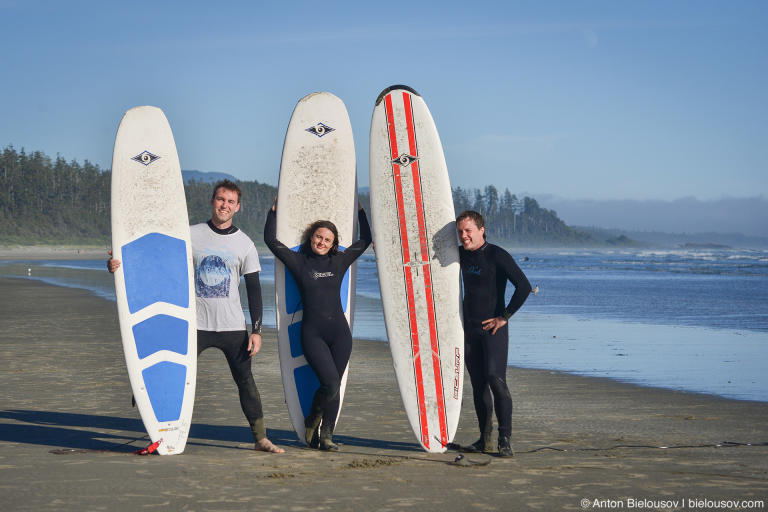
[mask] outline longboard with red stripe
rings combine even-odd
[[[407,416],[418,441],[428,452],[443,452],[455,434],[460,413],[463,383],[463,332],[460,302],[460,272],[452,194],[446,164],[437,130],[425,102],[413,89],[400,85],[385,89],[378,97],[371,122],[370,145],[370,193],[375,249],[386,327],[397,379]]]

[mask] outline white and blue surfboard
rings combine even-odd
[[[190,232],[181,170],[171,129],[163,112],[156,107],[140,106],[126,112],[118,128],[113,155],[111,200],[113,257],[123,262],[115,275],[116,298],[125,358],[134,397],[145,427],[153,443],[160,441],[156,451],[161,454],[178,454],[183,452],[191,423],[196,377],[196,317]]]
[[[302,232],[311,223],[320,219],[332,221],[338,229],[340,241],[339,250],[352,244],[357,228],[357,197],[355,152],[351,124],[344,104],[338,97],[326,92],[311,94],[299,100],[292,115],[285,138],[279,179],[276,232],[278,240],[297,251],[300,245]],[[303,317],[302,299],[293,277],[280,261],[276,259],[275,272],[276,306],[280,363],[285,396],[292,424],[300,440],[304,442],[304,418],[309,415],[313,398],[320,382],[304,357],[301,341],[301,324]],[[344,276],[341,292],[341,303],[351,330],[354,309],[355,267],[354,263]],[[343,401],[348,369],[341,380],[340,405]]]

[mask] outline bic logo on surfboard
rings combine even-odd
[[[131,159],[140,163],[147,166],[160,158],[160,157],[149,152],[145,150],[141,153],[131,158]]]
[[[409,166],[412,163],[418,160],[418,157],[407,154],[403,154],[398,157],[392,160],[391,163],[399,165],[405,167]]]
[[[304,130],[315,135],[320,138],[329,133],[336,130],[321,122],[316,123],[318,124]]]

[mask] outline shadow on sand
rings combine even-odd
[[[27,410],[1,410],[0,415],[0,428],[0,441],[60,447],[76,450],[108,451],[122,453],[131,453],[143,444],[148,444],[149,438],[140,419],[62,412]],[[247,426],[234,426],[193,423],[190,430],[188,444],[195,445],[215,446],[232,449],[243,448],[215,443],[252,443],[251,431]],[[341,435],[336,435],[334,439],[345,446],[387,450],[421,451],[416,443],[395,442]],[[292,430],[268,429],[267,435],[277,445],[304,447]]]

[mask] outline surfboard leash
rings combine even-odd
[[[530,450],[515,452],[520,454],[527,453],[534,453],[547,450],[562,452],[591,451],[606,451],[623,448],[630,449],[660,449],[664,450],[673,449],[721,448],[746,447],[753,447],[768,446],[768,442],[754,443],[747,443],[731,441],[723,441],[719,443],[708,443],[693,445],[674,445],[664,446],[646,445],[640,444],[636,445],[630,444],[619,444],[601,448],[589,447],[565,448],[560,448],[552,446],[546,446],[535,448]]]
[[[85,453],[116,453],[136,455],[148,455],[154,453],[157,449],[162,441],[161,439],[144,448],[130,452],[123,452],[118,450],[137,441],[145,440],[149,438],[148,434],[144,436],[132,439],[109,449],[88,449],[66,448],[50,450],[49,453],[56,455],[78,454]]]
[[[155,452],[161,443],[162,443],[163,439],[162,438],[157,441],[142,449],[134,451],[133,454],[138,455],[149,455]]]

